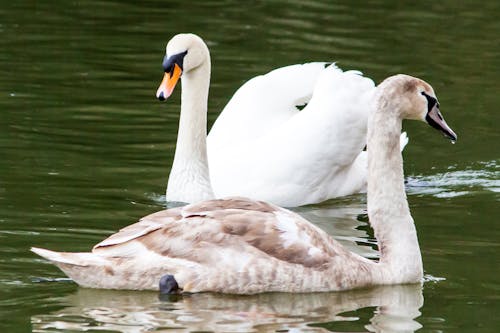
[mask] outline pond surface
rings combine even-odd
[[[500,93],[500,2],[496,0],[474,1],[419,1],[406,5],[399,1],[262,1],[250,2],[212,1],[24,1],[1,2],[0,9],[0,85],[0,332],[56,332],[97,331],[120,332],[164,331],[264,332],[281,331],[497,332],[500,328],[499,202],[500,180],[499,118]],[[34,245],[59,250],[86,251],[108,235],[147,214],[165,207],[164,192],[174,151],[179,113],[179,91],[166,103],[158,103],[154,96],[162,75],[161,63],[166,42],[177,32],[197,32],[208,42],[212,57],[212,80],[209,105],[210,126],[236,89],[249,78],[289,64],[316,61],[336,61],[343,69],[359,69],[377,82],[394,73],[405,73],[424,78],[435,87],[445,118],[460,138],[454,146],[423,124],[414,122],[403,125],[411,140],[404,153],[409,203],[417,226],[426,275],[424,286],[396,286],[341,293],[309,294],[268,294],[244,297],[203,294],[161,300],[156,293],[99,291],[79,288],[54,267],[28,251]],[[295,209],[353,250],[367,256],[376,256],[373,235],[365,216],[366,195],[361,194]]]

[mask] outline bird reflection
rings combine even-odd
[[[266,332],[270,331],[313,332],[322,332],[342,330],[342,332],[413,332],[422,327],[415,319],[420,316],[419,310],[423,304],[422,285],[401,285],[397,286],[383,286],[371,289],[342,292],[298,294],[272,293],[249,296],[223,295],[207,293],[169,296],[160,298],[157,293],[145,292],[98,290],[80,288],[73,294],[66,296],[62,301],[67,307],[54,313],[32,316],[33,330],[38,332],[58,330],[89,331],[108,331],[132,333],[149,331],[162,332],[190,332],[194,331],[233,332]]]

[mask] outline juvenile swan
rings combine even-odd
[[[180,123],[174,162],[170,174],[166,194],[167,200],[193,203],[203,200],[238,195],[289,207],[320,202],[335,197],[366,191],[367,162],[366,153],[362,151],[366,144],[367,122],[370,109],[369,104],[375,88],[374,82],[355,71],[344,72],[334,65],[319,62],[283,67],[248,81],[237,91],[219,116],[206,139],[207,103],[210,79],[210,57],[208,48],[201,38],[192,34],[180,34],[173,37],[167,45],[164,63],[165,76],[157,92],[157,97],[162,101],[169,97],[179,79],[182,81],[182,93]],[[306,105],[300,112],[298,107]]]
[[[119,289],[149,289],[167,291],[201,292],[206,291],[243,294],[266,292],[308,292],[341,290],[376,285],[421,282],[423,275],[422,261],[414,223],[406,199],[399,139],[403,118],[421,120],[443,132],[446,137],[456,141],[456,136],[443,119],[433,88],[422,80],[405,75],[397,75],[388,78],[377,87],[372,104],[374,110],[368,122],[368,214],[381,252],[379,262],[369,260],[347,250],[322,230],[290,211],[268,203],[241,198],[231,198],[207,201],[154,213],[125,228],[96,245],[90,253],[76,253],[56,252],[32,247],[33,252],[50,260],[77,283],[85,287]]]

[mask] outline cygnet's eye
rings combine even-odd
[[[439,103],[438,103],[436,98],[429,95],[426,92],[422,91],[421,93],[425,98],[426,96],[428,107],[428,113],[435,105],[439,110]]]

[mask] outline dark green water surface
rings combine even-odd
[[[0,12],[0,332],[142,332],[147,331],[282,332],[359,331],[412,332],[500,332],[499,206],[500,176],[499,120],[500,90],[500,4],[499,0],[471,1],[245,1],[1,1]],[[210,47],[213,63],[209,107],[210,126],[236,89],[247,79],[277,67],[309,61],[336,61],[343,69],[359,69],[377,82],[397,72],[422,77],[434,86],[447,121],[460,137],[455,146],[425,125],[417,122],[404,124],[411,141],[404,153],[408,198],[418,230],[426,274],[424,286],[396,286],[342,293],[308,294],[268,294],[246,297],[200,294],[174,299],[159,299],[156,293],[102,291],[79,288],[55,268],[28,251],[32,245],[59,250],[88,251],[95,243],[142,216],[165,207],[164,192],[174,151],[179,113],[179,91],[164,105],[153,97],[162,76],[161,63],[166,42],[178,32],[193,32],[202,36]],[[375,256],[373,234],[365,220],[366,195],[356,195],[296,210],[354,250],[367,256]]]

